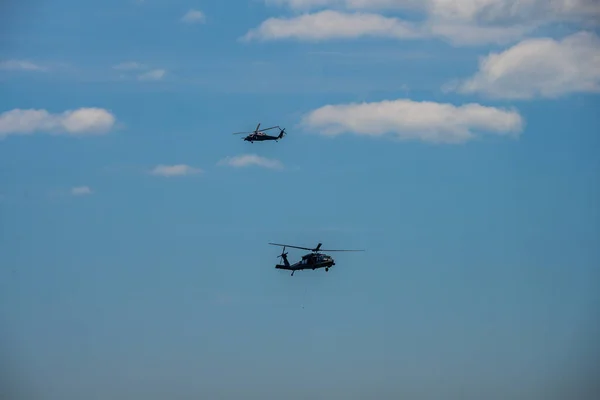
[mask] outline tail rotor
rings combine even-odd
[[[279,128],[280,132],[280,133],[277,139],[281,139],[286,135],[285,128]]]
[[[278,257],[277,255],[277,258],[281,258],[282,260],[288,258],[286,257],[288,253],[286,252],[285,251],[285,247],[284,245],[282,252]]]
[[[285,247],[284,245],[282,252],[277,258],[280,258],[282,261],[284,265],[289,266],[289,263],[287,259],[287,252],[285,252]]]

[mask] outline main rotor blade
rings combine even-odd
[[[279,128],[279,126],[274,126],[269,128],[263,129],[260,130],[262,131],[270,130],[272,129]]]
[[[363,252],[366,250],[347,250],[329,249],[321,249],[318,251],[323,252]]]
[[[281,246],[293,248],[307,250],[312,251],[313,249],[311,248],[295,246],[284,244],[269,243],[270,245]]]
[[[249,134],[254,133],[254,131],[251,131],[247,132],[239,132],[233,133],[234,135],[239,134]]]
[[[256,133],[258,131],[261,124],[262,123],[258,123],[258,124],[255,131]]]

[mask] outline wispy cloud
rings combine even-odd
[[[130,78],[133,76],[125,73],[137,73],[136,77],[140,81],[157,81],[163,79],[167,72],[164,68],[157,68],[151,69],[151,67],[146,64],[141,63],[136,61],[126,61],[113,66],[112,68],[118,71],[121,71],[121,78]]]
[[[5,61],[0,61],[0,69],[6,70],[21,71],[37,71],[41,72],[43,71],[47,71],[47,67],[41,66],[32,62],[25,60],[7,60]]]
[[[163,78],[167,72],[163,69],[155,69],[142,74],[138,76],[138,79],[143,81],[154,80],[159,80]]]
[[[80,186],[76,187],[73,187],[71,190],[71,194],[75,196],[79,196],[88,195],[92,194],[92,190],[87,186]]]
[[[450,104],[425,101],[419,102],[406,99],[399,99],[379,102],[327,105],[310,112],[303,119],[302,124],[310,129],[327,136],[334,136],[346,133],[375,137],[390,134],[401,140],[417,140],[436,143],[461,143],[474,138],[477,131],[506,136],[518,136],[522,130],[524,122],[518,111],[483,106],[475,103],[458,106]]]
[[[145,65],[137,62],[131,61],[127,62],[124,62],[113,66],[113,69],[120,70],[139,70],[145,69],[149,68]]]
[[[565,94],[577,92],[600,92],[600,38],[591,32],[580,32],[559,40],[548,38],[538,38],[525,40],[500,53],[492,53],[479,62],[479,71],[472,77],[464,81],[451,82],[442,87],[446,91],[456,91],[462,93],[476,93],[495,98],[528,99],[535,97],[554,98]]]
[[[63,134],[75,136],[81,136],[93,134],[102,134],[107,132],[114,126],[116,119],[114,115],[106,109],[98,108],[80,108],[75,110],[68,110],[59,114],[54,114],[44,109],[14,109],[0,114],[0,139],[10,135],[21,135],[32,134],[36,132],[41,132],[53,134]]]
[[[205,16],[203,12],[198,10],[192,9],[191,8],[181,19],[181,21],[185,23],[200,23],[205,22]]]
[[[161,165],[163,164],[157,166],[151,170],[151,174],[156,176],[169,177],[181,176],[190,175],[195,175],[204,172],[200,169],[183,164],[169,165]]]
[[[258,166],[271,169],[282,169],[283,165],[280,161],[259,156],[255,154],[247,154],[233,157],[228,157],[218,162],[218,165],[225,166],[237,167],[238,168],[254,166]]]

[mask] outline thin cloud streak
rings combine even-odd
[[[153,168],[150,172],[153,175],[163,177],[173,177],[191,175],[197,175],[203,172],[201,169],[197,168],[184,164],[169,165],[165,165],[161,164]]]
[[[228,157],[218,162],[217,166],[218,165],[225,166],[223,165],[239,168],[254,166],[258,166],[270,169],[283,169],[283,165],[280,161],[276,160],[270,159],[253,154],[246,154],[242,155],[233,157]]]

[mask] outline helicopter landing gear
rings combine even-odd
[[[329,270],[329,268],[325,268],[325,271],[328,272]]]
[[[293,276],[295,271],[292,271],[291,276]]]

